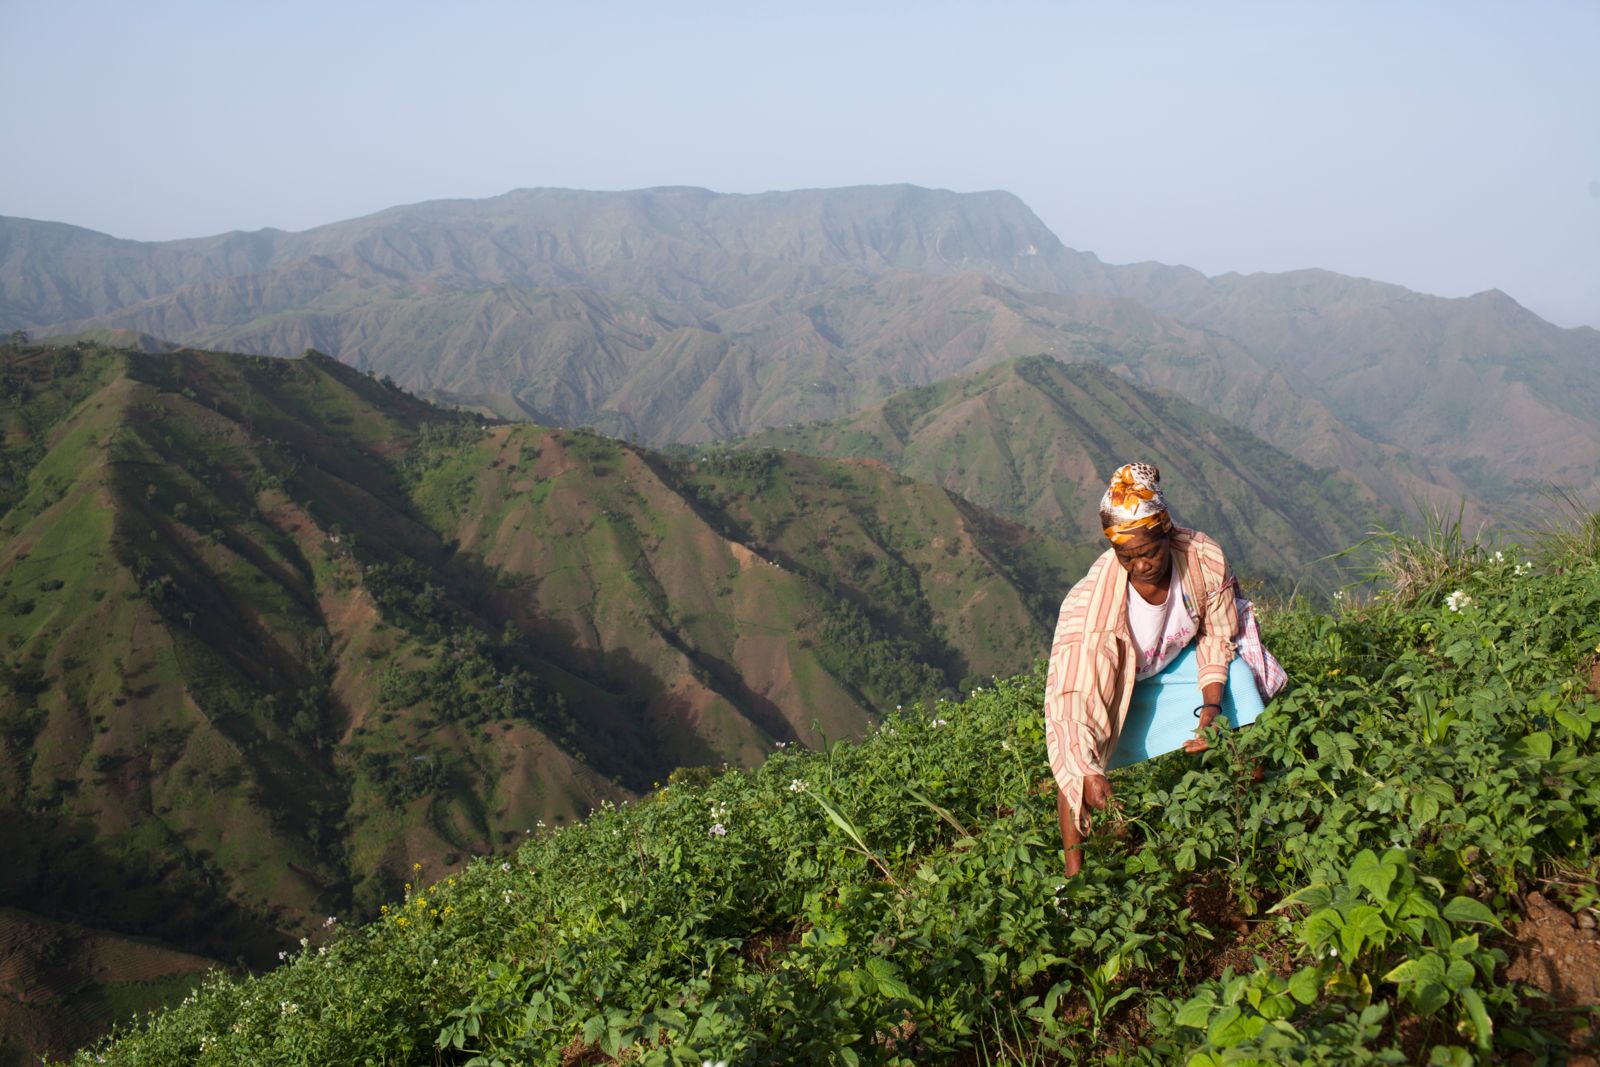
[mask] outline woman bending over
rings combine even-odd
[[[1260,645],[1248,602],[1238,598],[1236,581],[1220,546],[1205,534],[1173,525],[1154,466],[1135,462],[1117,469],[1101,502],[1100,519],[1110,546],[1063,601],[1050,653],[1045,700],[1047,750],[1058,791],[1058,813],[1065,851],[1065,873],[1070,879],[1081,869],[1080,847],[1090,830],[1089,809],[1103,809],[1113,796],[1105,772],[1178,749],[1201,753],[1208,745],[1200,734],[1221,714],[1237,727],[1253,722],[1284,680],[1282,669]],[[1239,656],[1242,632],[1246,654]]]

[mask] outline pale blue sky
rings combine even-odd
[[[1453,296],[1497,286],[1555,323],[1600,325],[1600,2],[1410,3],[794,3],[580,0],[565,3],[119,2],[0,0],[0,138],[0,214],[60,220],[135,239],[163,239],[269,226],[295,230],[421,199],[489,196],[523,185],[613,189],[683,183],[734,192],[901,181],[960,190],[1007,189],[1023,197],[1066,243],[1117,263],[1151,258],[1216,273],[1319,266]]]

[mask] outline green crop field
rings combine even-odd
[[[272,972],[248,979],[215,975],[178,1007],[127,1028],[77,1057],[77,1064],[762,1064],[1095,1063],[1160,1064],[1561,1063],[1591,1035],[1594,1010],[1560,981],[1529,985],[1527,914],[1540,907],[1594,921],[1600,820],[1600,702],[1590,680],[1600,653],[1600,522],[1592,518],[1520,555],[1450,541],[1390,543],[1390,589],[1325,611],[1294,603],[1267,613],[1267,636],[1293,681],[1258,723],[1194,757],[1178,753],[1113,775],[1117,809],[1096,829],[1083,876],[1063,882],[1053,796],[1046,787],[1039,672],[987,683],[960,703],[939,701],[895,711],[864,741],[782,749],[756,769],[684,774],[657,791],[562,830],[534,827],[514,854],[478,860],[435,884],[410,883],[375,922],[347,930],[334,921]],[[1555,967],[1600,963],[1600,946],[1581,924]]]

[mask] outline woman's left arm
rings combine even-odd
[[[1198,726],[1202,729],[1209,726],[1217,716],[1228,678],[1229,666],[1237,650],[1236,639],[1242,627],[1237,608],[1237,583],[1220,547],[1207,539],[1195,543],[1203,592],[1196,600],[1199,613],[1197,620],[1196,656],[1202,703],[1213,706],[1203,708]],[[1199,751],[1205,748],[1204,740],[1197,738],[1184,744],[1188,751]]]

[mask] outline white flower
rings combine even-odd
[[[708,835],[714,837],[721,837],[727,835],[727,829],[720,823],[715,823],[709,828]]]
[[[797,778],[792,780],[788,788],[791,793],[798,793],[806,791],[808,785],[802,780]]]
[[[1458,612],[1473,603],[1472,599],[1463,590],[1456,590],[1449,595],[1446,599],[1446,604],[1450,611],[1454,612]]]
[[[513,893],[508,890],[503,892],[503,903],[510,903],[513,898]]]
[[[278,954],[278,960],[283,961],[287,959],[288,955],[287,951],[280,950]]]
[[[337,925],[338,920],[336,916],[329,916],[325,919],[324,926],[327,927],[332,927]]]
[[[1002,750],[1007,752],[1011,751],[1011,747],[1008,741],[1002,741],[1001,746],[1000,746]]]
[[[702,1067],[728,1067],[728,1061],[724,1060],[710,1061],[712,1060],[706,1060],[702,1062]]]
[[[286,1016],[297,1013],[299,1009],[298,1005],[294,1003],[285,1001],[280,1003],[280,1014]]]
[[[504,872],[509,872],[511,869],[511,865],[509,861],[501,863],[501,870]]]
[[[783,741],[778,741],[774,745],[779,749],[786,748],[788,743]]]
[[[309,943],[309,938],[303,936],[300,940],[300,944],[302,948],[308,947]]]
[[[1332,594],[1332,599],[1337,603],[1342,602],[1345,598],[1345,592],[1342,590],[1337,590]]]
[[[937,718],[933,720],[931,725],[935,728],[942,727],[948,725],[948,720],[941,718]]]
[[[1503,551],[1496,550],[1493,557],[1496,563],[1503,563],[1504,561]]]

